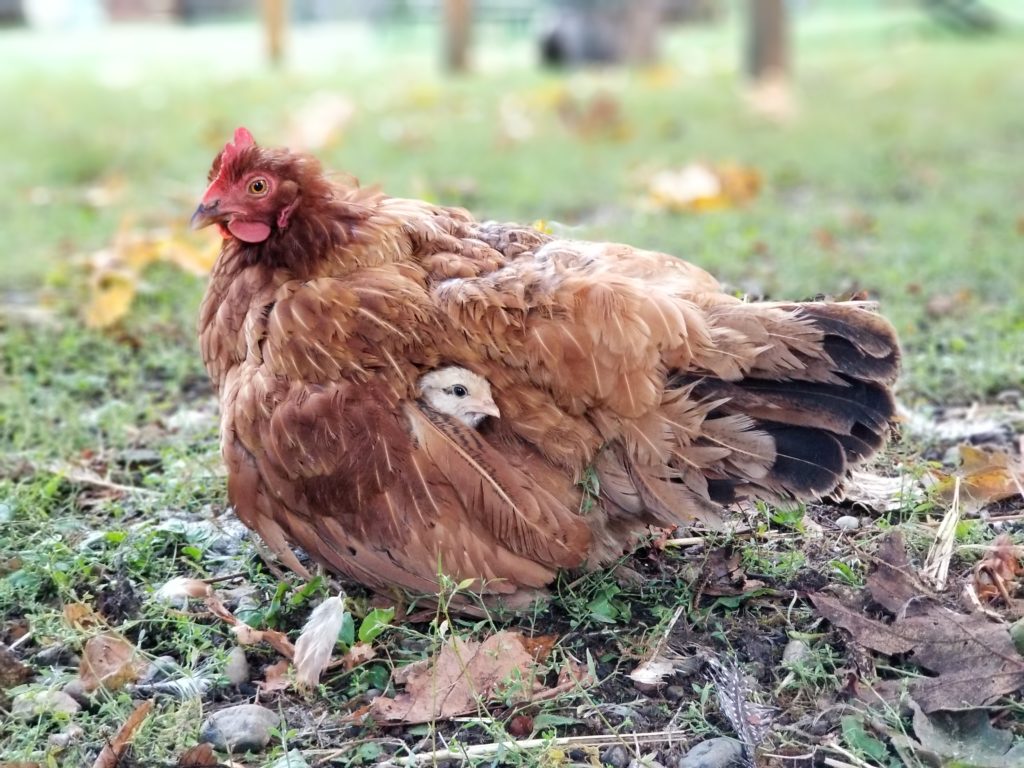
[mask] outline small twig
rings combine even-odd
[[[510,740],[485,744],[467,746],[457,750],[444,749],[402,758],[394,758],[391,764],[409,766],[435,763],[444,760],[466,760],[494,755],[504,750],[517,751],[549,747],[582,746],[600,746],[626,743],[625,738],[617,735],[595,735],[546,739]],[[692,735],[684,731],[664,732],[628,733],[628,739],[637,745],[668,741],[674,738],[687,738]]]
[[[31,638],[33,634],[31,630],[29,630],[23,635],[8,645],[8,649],[13,651],[18,647],[26,642]]]
[[[1024,513],[1016,513],[1014,514],[988,516],[980,519],[984,522],[990,523],[1001,522],[1015,522],[1024,521]],[[936,527],[942,525],[942,521],[924,521],[917,524],[926,527]]]
[[[956,527],[959,522],[961,508],[960,499],[961,480],[958,476],[955,480],[952,504],[945,515],[936,533],[936,537],[926,559],[922,574],[940,592],[945,589],[950,563],[954,549]]]
[[[115,491],[120,493],[145,495],[154,497],[161,496],[160,492],[149,489],[115,483],[104,479],[93,473],[68,467],[50,466],[44,468],[51,473],[62,477],[72,484],[83,485]]]

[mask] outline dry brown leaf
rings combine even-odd
[[[206,607],[216,616],[232,626],[232,631],[236,636],[240,645],[249,645],[266,642],[289,660],[294,659],[295,648],[287,636],[277,630],[258,630],[243,622],[233,615],[214,594],[205,599]]]
[[[994,540],[987,554],[975,567],[973,573],[973,582],[975,593],[981,601],[991,602],[1001,598],[1008,607],[1013,604],[1013,595],[1019,586],[1017,577],[1024,573],[1024,566],[1021,561],[1021,547],[1014,544],[1009,534],[1002,534]]]
[[[182,753],[177,762],[177,768],[216,768],[220,765],[214,753],[213,746],[210,742],[203,742],[189,749]]]
[[[94,762],[92,768],[118,768],[123,751],[133,738],[135,733],[152,710],[154,703],[152,699],[139,703],[110,742],[106,744]]]
[[[19,660],[15,654],[6,645],[0,644],[0,701],[3,697],[3,693],[9,689],[22,684],[34,676],[33,671]]]
[[[878,555],[884,566],[868,577],[867,590],[878,603],[896,615],[890,624],[864,615],[860,602],[845,602],[823,593],[812,593],[809,598],[822,615],[833,624],[847,630],[860,645],[890,656],[907,654],[910,661],[934,675],[915,677],[907,684],[909,691],[925,712],[983,706],[1024,687],[1024,658],[1016,650],[1006,626],[992,622],[981,613],[966,614],[953,611],[938,604],[912,577],[901,538],[895,533]],[[873,687],[877,694],[897,696],[900,682],[889,680],[876,683]]]
[[[454,637],[445,644],[435,658],[399,669],[395,676],[396,682],[405,684],[405,692],[393,698],[379,697],[371,703],[370,710],[376,719],[391,722],[418,723],[446,719],[476,711],[488,702],[498,700],[508,703],[528,701],[544,690],[538,683],[536,663],[524,644],[522,634],[502,630],[481,642]]]
[[[371,645],[361,642],[356,642],[344,655],[342,661],[345,669],[350,670],[375,658],[377,654]]]
[[[85,691],[90,693],[102,688],[113,691],[118,690],[128,683],[135,681],[141,672],[143,665],[137,654],[136,649],[130,642],[115,634],[103,634],[92,637],[87,641],[83,650],[79,671],[79,675]]]
[[[286,658],[276,663],[268,666],[264,669],[264,681],[257,681],[257,685],[262,692],[266,693],[285,690],[291,685],[287,673],[290,663]]]

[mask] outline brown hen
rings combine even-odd
[[[192,221],[218,224],[225,239],[200,314],[202,356],[220,397],[222,450],[229,471],[229,495],[239,514],[294,570],[304,571],[289,547],[298,544],[319,562],[372,588],[436,593],[441,573],[518,608],[543,592],[560,568],[596,567],[620,555],[647,525],[720,524],[727,505],[741,498],[808,499],[827,493],[841,482],[849,466],[872,455],[885,443],[894,406],[890,389],[900,366],[897,340],[889,322],[858,303],[746,303],[725,293],[708,273],[675,257],[622,245],[562,240],[523,226],[477,222],[466,211],[383,195],[327,176],[314,158],[257,146],[242,128],[213,162],[209,187]],[[420,401],[417,383],[425,372],[453,364],[488,380],[500,418],[488,418],[476,430]],[[587,474],[598,477],[598,497],[586,501],[579,481]]]

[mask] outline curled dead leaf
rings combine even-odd
[[[89,694],[101,688],[114,691],[138,679],[144,665],[137,653],[135,646],[116,634],[109,633],[94,636],[85,643],[80,664],[79,674],[84,690]]]

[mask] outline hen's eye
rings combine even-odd
[[[256,178],[249,183],[247,190],[249,194],[258,195],[262,195],[266,193],[269,187],[268,182],[262,178]]]
[[[465,397],[468,393],[467,389],[461,385],[455,385],[452,389],[452,393],[457,397]]]

